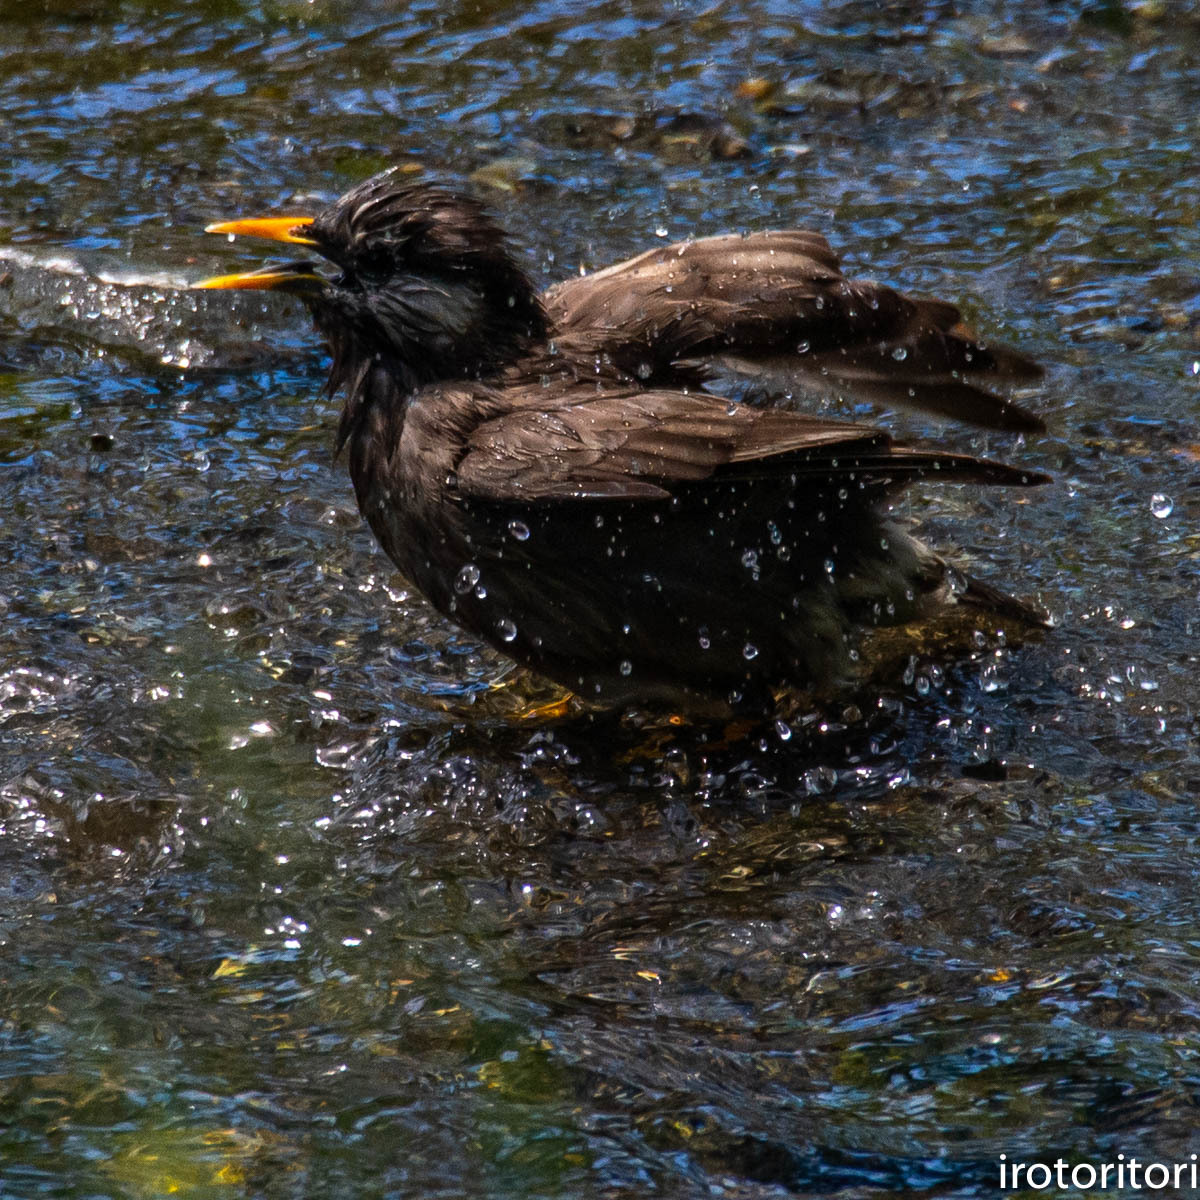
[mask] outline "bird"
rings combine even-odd
[[[822,234],[791,229],[702,237],[662,247],[539,292],[492,213],[474,196],[390,169],[368,179],[312,215],[238,219],[210,224],[207,232],[255,236],[303,248],[302,257],[200,281],[195,288],[275,291],[301,300],[330,348],[329,395],[342,395],[335,454],[345,454],[360,511],[386,554],[440,614],[516,662],[593,704],[769,711],[781,690],[835,690],[854,670],[860,640],[873,629],[951,618],[1028,630],[1048,623],[1044,611],[952,566],[889,513],[897,494],[918,480],[1025,488],[1049,481],[1043,473],[933,446],[903,444],[875,425],[797,409],[794,395],[833,395],[919,409],[1001,431],[1037,432],[1042,419],[1004,393],[1037,380],[1042,369],[1022,352],[975,336],[954,305],[846,276]],[[749,403],[720,393],[732,376],[794,402]]]

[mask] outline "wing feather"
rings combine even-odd
[[[555,285],[543,297],[558,340],[578,354],[606,356],[629,374],[659,385],[709,382],[730,369],[780,389],[788,387],[922,409],[987,427],[1031,431],[1043,429],[1040,417],[991,389],[1015,387],[1041,378],[1041,367],[1010,347],[987,344],[963,323],[958,308],[944,301],[911,297],[869,280],[847,281],[823,236],[805,231],[775,231],[746,235],[724,235],[658,248],[590,275]]]
[[[463,451],[455,466],[456,488],[465,497],[498,501],[603,498],[634,500],[667,500],[678,485],[808,477],[860,479],[883,485],[899,485],[923,474],[984,483],[1023,485],[1045,481],[1045,477],[971,456],[896,445],[885,432],[866,425],[832,421],[784,410],[734,405],[707,395],[665,391],[596,391],[578,386],[541,405],[528,402],[484,418],[465,435]]]

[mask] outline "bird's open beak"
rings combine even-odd
[[[316,246],[316,241],[302,232],[311,226],[313,218],[305,216],[286,216],[267,218],[254,218],[215,223],[207,226],[205,232],[210,233],[258,237],[270,240]]]
[[[294,262],[247,272],[211,277],[192,285],[196,289],[274,290],[303,295],[323,290],[328,284],[312,264],[307,262]],[[305,233],[311,226],[313,218],[306,216],[263,217],[214,223],[207,226],[204,232],[265,238],[269,240],[313,246],[317,242]]]
[[[312,263],[296,262],[279,265],[273,265],[247,272],[230,274],[207,278],[191,285],[195,289],[273,290],[302,295],[323,291],[329,284]]]

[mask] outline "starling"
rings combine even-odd
[[[875,282],[846,279],[822,235],[794,230],[715,236],[663,247],[538,293],[487,209],[470,197],[385,170],[315,214],[215,223],[209,232],[266,236],[320,256],[205,280],[199,288],[271,289],[300,297],[331,348],[330,393],[343,393],[336,448],[345,451],[360,510],[391,560],[440,613],[517,662],[594,702],[769,708],[775,688],[821,689],[844,677],[864,629],[958,616],[1021,628],[1045,624],[1041,611],[953,568],[887,515],[891,499],[918,478],[1013,487],[1045,483],[1047,476],[978,457],[898,442],[871,425],[730,400],[712,392],[733,376],[761,390],[839,396],[912,407],[1003,431],[1037,431],[1041,420],[1003,393],[1042,374],[1028,357],[975,336],[951,303],[908,296]]]

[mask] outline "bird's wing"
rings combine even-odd
[[[773,479],[799,483],[802,476],[833,484],[840,479],[866,481],[883,490],[923,475],[981,483],[1020,484],[1043,482],[1045,477],[969,456],[895,445],[885,432],[866,425],[835,422],[784,410],[735,405],[711,396],[669,391],[596,391],[580,385],[551,403],[521,404],[481,420],[464,437],[464,449],[455,466],[456,488],[465,497],[502,501],[595,499],[658,500],[670,498],[679,485]]]
[[[545,293],[544,302],[559,339],[584,351],[607,355],[625,370],[651,382],[692,377],[701,381],[727,370],[770,384],[918,408],[985,427],[1033,431],[1043,427],[1039,417],[992,390],[1030,382],[1043,374],[1036,363],[1012,349],[980,340],[963,322],[956,306],[942,301],[910,297],[870,280],[847,281],[823,236],[806,231],[776,231],[745,235],[724,235],[659,248],[596,273],[560,283]]]

